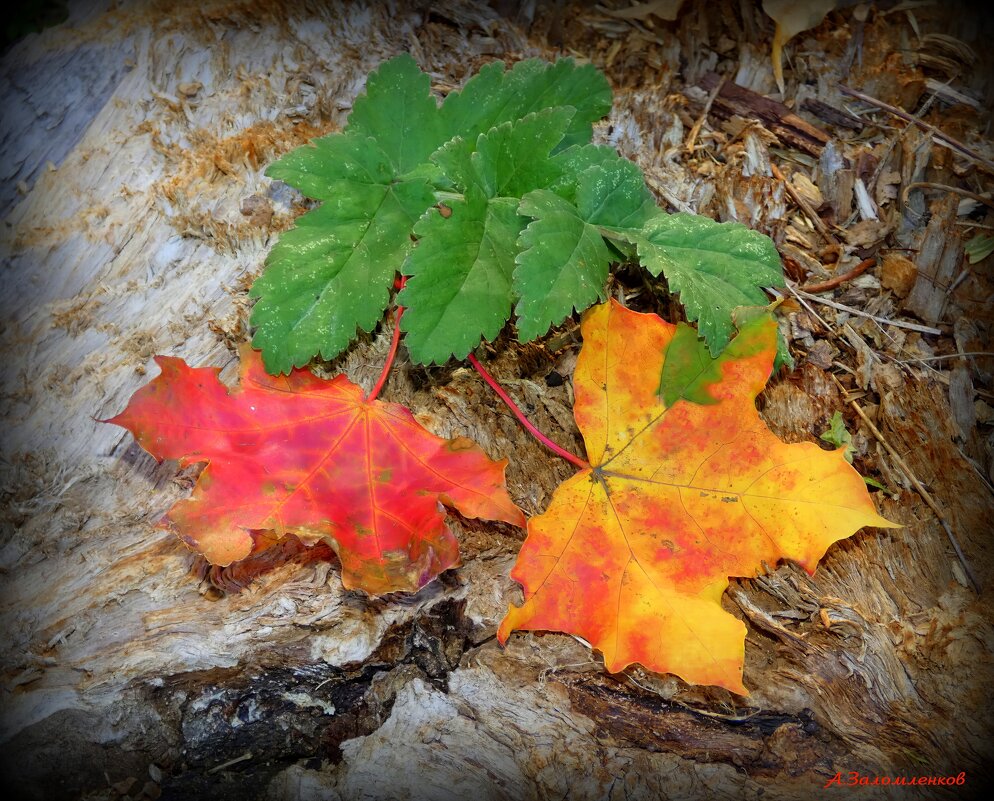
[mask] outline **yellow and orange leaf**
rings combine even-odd
[[[285,376],[267,375],[258,351],[242,349],[240,385],[230,391],[219,381],[217,368],[191,368],[180,358],[156,357],[162,374],[136,393],[123,413],[107,421],[129,429],[143,447],[158,459],[175,458],[185,465],[208,461],[191,498],[175,503],[161,523],[215,565],[230,565],[253,552],[253,530],[273,530],[278,538],[289,532],[308,544],[326,540],[339,554],[344,585],[374,594],[416,590],[459,561],[457,541],[446,524],[442,502],[466,515],[524,525],[524,516],[507,494],[503,476],[507,461],[492,462],[478,445],[465,438],[445,440],[426,431],[403,405],[365,399],[360,388],[341,375],[327,382],[302,369]]]
[[[636,662],[654,671],[674,673],[691,683],[717,685],[743,694],[744,624],[721,608],[720,600],[731,576],[755,576],[767,564],[790,558],[811,572],[830,545],[864,526],[894,526],[877,513],[861,478],[845,459],[843,450],[827,451],[812,443],[784,444],[761,421],[754,402],[769,377],[776,351],[776,325],[767,314],[747,323],[717,364],[720,376],[705,387],[713,402],[703,406],[680,398],[667,407],[658,393],[665,356],[677,329],[654,315],[634,313],[613,302],[590,308],[581,324],[584,343],[574,374],[575,417],[583,435],[590,466],[559,486],[545,514],[532,518],[512,576],[524,587],[524,605],[510,608],[497,633],[502,644],[514,630],[554,630],[579,635],[603,653],[607,669],[615,673]]]

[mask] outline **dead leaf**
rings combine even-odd
[[[163,373],[136,393],[123,413],[107,421],[129,429],[142,447],[158,459],[178,459],[183,466],[208,461],[191,498],[175,503],[161,523],[212,563],[224,567],[253,553],[253,530],[272,530],[278,539],[290,532],[307,544],[327,541],[340,556],[343,585],[375,594],[416,590],[459,561],[458,543],[446,524],[442,502],[466,515],[524,525],[524,516],[507,494],[503,479],[507,460],[493,462],[468,438],[442,439],[423,429],[404,406],[365,398],[360,388],[341,375],[327,382],[302,369],[285,376],[267,375],[258,352],[243,346],[239,387],[229,390],[218,379],[218,368],[190,368],[181,358],[155,357]]]
[[[915,264],[905,257],[895,253],[888,253],[883,257],[880,277],[882,286],[894,292],[898,297],[903,298],[908,295],[916,282],[918,273]]]
[[[772,61],[775,79],[782,95],[785,89],[782,68],[782,49],[796,34],[819,25],[827,14],[837,6],[837,0],[763,0],[763,10],[777,23],[772,48]]]
[[[711,401],[706,406],[681,399],[666,407],[658,394],[664,364],[678,328],[652,315],[632,313],[613,301],[588,310],[581,325],[584,343],[575,372],[575,418],[584,437],[590,466],[559,486],[546,513],[529,520],[528,535],[511,576],[524,586],[524,605],[510,608],[497,633],[503,643],[514,629],[563,631],[579,635],[603,653],[607,669],[616,673],[636,661],[653,671],[675,673],[691,683],[718,685],[746,695],[743,679],[745,625],[720,607],[729,576],[754,576],[783,558],[794,559],[811,573],[829,545],[866,525],[894,526],[877,513],[861,478],[845,460],[843,450],[827,451],[810,442],[786,445],[773,435],[759,417],[754,401],[770,374],[776,349],[776,325],[767,314],[746,325],[719,360],[720,379],[712,380],[706,371],[685,381],[695,397],[707,392]]]

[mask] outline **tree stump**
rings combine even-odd
[[[212,572],[154,523],[191,488],[196,472],[154,462],[123,430],[104,424],[155,371],[151,356],[165,353],[234,373],[237,345],[248,337],[248,289],[276,238],[309,202],[263,174],[268,163],[288,149],[343,126],[366,74],[382,60],[406,50],[445,94],[492,58],[554,57],[565,50],[604,67],[617,91],[613,113],[596,134],[638,161],[662,200],[703,212],[743,202],[742,184],[695,174],[669,152],[685,130],[670,95],[710,71],[706,3],[684,11],[676,24],[634,25],[584,5],[371,3],[355,4],[205,0],[195,4],[78,4],[67,22],[17,43],[3,58],[3,404],[2,654],[4,782],[16,798],[323,799],[808,799],[836,776],[967,776],[966,788],[900,787],[900,798],[960,797],[983,782],[991,750],[992,631],[989,598],[970,589],[938,521],[916,492],[903,486],[879,508],[904,529],[863,532],[832,547],[813,577],[787,563],[758,578],[733,580],[723,605],[748,624],[744,697],[633,668],[610,676],[592,650],[568,635],[515,634],[503,650],[493,639],[498,621],[521,593],[508,574],[525,532],[509,526],[454,519],[465,563],[413,596],[373,599],[342,588],[330,549],[306,550],[287,540],[261,570]],[[407,404],[434,434],[473,437],[494,458],[510,455],[510,494],[530,515],[540,512],[571,469],[530,440],[474,373],[457,365],[426,369],[400,360],[383,397]],[[876,421],[944,507],[985,587],[991,585],[991,494],[953,443],[946,395],[926,378],[908,378],[882,396]],[[558,351],[502,340],[492,355],[495,371],[543,429],[569,447],[580,448],[567,386],[543,380],[554,370],[568,378],[578,343],[568,322]],[[775,431],[789,439],[815,439],[843,398],[808,364],[766,391],[763,411]],[[328,367],[369,388],[379,370],[391,333],[387,324]],[[727,18],[762,24],[761,11],[727,2]],[[785,201],[771,183],[753,196],[771,208]],[[862,787],[864,797],[891,798],[892,787]]]

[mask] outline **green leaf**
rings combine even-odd
[[[419,363],[443,362],[452,355],[462,358],[484,338],[494,339],[511,314],[512,281],[518,236],[525,222],[518,215],[518,195],[550,184],[560,176],[560,171],[549,158],[549,151],[560,141],[574,113],[572,107],[546,109],[498,126],[478,137],[475,153],[458,146],[445,146],[432,157],[451,180],[466,192],[464,201],[452,200],[448,219],[432,212],[413,229],[419,242],[402,270],[412,277],[397,301],[407,309],[401,327],[407,333],[406,344],[413,359]]]
[[[523,198],[520,208],[521,213],[535,218],[521,234],[519,245],[521,249],[514,275],[515,290],[520,297],[516,310],[519,341],[529,341],[544,334],[552,325],[560,322],[575,309],[585,309],[602,295],[610,262],[610,252],[598,229],[581,218],[575,206],[549,190],[536,190]]]
[[[836,410],[829,422],[829,429],[820,435],[820,439],[829,443],[837,448],[845,447],[844,458],[851,464],[855,453],[855,448],[852,443],[852,437],[845,425],[841,412]],[[878,480],[871,477],[862,476],[865,485],[871,486],[893,495],[893,491]]]
[[[535,59],[516,63],[508,72],[501,61],[483,67],[461,90],[450,93],[442,104],[441,115],[447,138],[458,136],[471,143],[475,143],[476,137],[503,123],[512,122],[531,113],[558,106],[569,106],[576,110],[559,146],[565,148],[573,144],[590,142],[592,123],[610,112],[612,101],[610,87],[604,75],[592,65],[577,66],[571,59],[563,59],[551,64]]]
[[[440,111],[430,92],[430,81],[406,53],[386,62],[368,76],[365,93],[355,101],[346,132],[323,137],[282,157],[266,173],[298,188],[307,196],[325,201],[323,205],[298,219],[295,228],[283,234],[268,258],[266,272],[254,283],[250,295],[259,299],[250,321],[256,328],[252,344],[262,350],[266,369],[272,373],[303,366],[316,355],[331,359],[348,346],[359,328],[369,331],[377,324],[388,302],[393,277],[411,248],[410,233],[412,225],[435,201],[429,181],[435,168],[425,169],[428,157],[444,141]]]
[[[863,476],[863,480],[865,484],[880,490],[894,497],[898,497],[896,493],[878,480],[871,477]]]
[[[829,422],[830,428],[820,435],[820,439],[829,443],[837,448],[841,447],[845,447],[845,451],[844,455],[847,461],[851,463],[855,452],[855,448],[852,444],[852,437],[846,427],[840,411],[836,410]]]
[[[479,138],[476,150],[472,155],[472,163],[481,185],[488,197],[520,197],[533,189],[546,187],[560,176],[560,171],[554,162],[548,158],[550,151],[561,141],[574,112],[571,107],[558,107],[530,114],[515,122],[500,125]]]
[[[646,187],[641,170],[635,163],[618,158],[614,163],[604,163],[587,168],[579,175],[576,191],[576,204],[581,217],[592,225],[619,230],[642,228],[647,221],[657,214],[657,207],[652,195]]]
[[[994,235],[977,234],[964,244],[964,250],[967,255],[970,265],[975,264],[985,259],[992,253],[994,253]]]
[[[646,187],[639,167],[616,157],[613,161],[605,159],[584,169],[576,179],[575,205],[552,191],[538,190],[524,196],[519,211],[534,218],[523,233],[519,243],[521,249],[514,275],[515,289],[520,298],[516,308],[519,339],[528,341],[544,334],[551,325],[558,324],[575,310],[583,310],[603,295],[612,255],[602,236],[601,228],[636,231],[658,210]]]
[[[477,188],[488,197],[509,196],[519,197],[530,190],[547,186],[561,177],[561,168],[549,156],[550,151],[560,142],[575,112],[568,107],[558,107],[530,114],[514,122],[501,124],[480,135],[472,145],[461,139],[454,139],[431,157],[457,188],[466,191],[471,188]]]
[[[471,141],[456,137],[437,150],[431,157],[431,161],[441,172],[447,186],[464,193],[473,187],[485,193],[482,182],[475,169],[472,157],[475,151],[477,139]]]
[[[411,277],[396,301],[407,308],[401,322],[407,348],[413,360],[423,364],[444,362],[453,355],[462,360],[483,338],[493,340],[510,316],[512,275],[517,238],[524,221],[518,216],[516,199],[500,198],[489,200],[478,190],[471,189],[464,200],[450,202],[451,215],[447,218],[433,210],[413,228],[420,240],[403,269]]]
[[[352,190],[353,186],[387,185],[393,180],[394,172],[387,157],[373,142],[357,136],[334,133],[314,140],[289,152],[267,168],[266,173],[269,177],[283,181],[299,190],[308,197],[319,200],[335,199]]]
[[[473,151],[468,150],[461,139],[454,139],[432,155],[432,160],[456,187],[464,192],[473,187],[488,197],[518,197],[534,189],[548,186],[561,177],[562,171],[555,160],[549,158],[549,151],[560,142],[573,115],[573,109],[565,107],[546,109],[514,121],[501,124],[478,137]]]
[[[722,369],[726,363],[747,358],[763,350],[767,339],[764,329],[773,323],[773,317],[763,309],[737,309],[735,319],[740,328],[739,332],[716,358],[712,356],[706,344],[693,328],[680,322],[667,350],[662,372],[659,391],[665,406],[670,407],[680,399],[702,405],[716,404],[720,400],[711,393],[710,388],[722,381]]]
[[[445,134],[441,113],[430,91],[430,78],[423,74],[410,54],[402,54],[382,64],[368,75],[365,92],[355,100],[346,131],[355,135],[372,137],[389,159],[397,175],[402,175],[428,160],[429,155],[450,137]]]
[[[577,185],[580,176],[587,168],[595,166],[610,166],[622,161],[617,151],[609,146],[587,144],[581,146],[575,145],[554,155],[553,161],[561,172],[561,177],[549,187],[571,202],[575,202]]]
[[[789,344],[785,335],[782,329],[778,327],[777,344],[777,351],[773,367],[773,374],[776,375],[782,366],[786,366],[790,372],[795,366],[795,361],[789,349]]]
[[[303,366],[317,354],[329,360],[348,347],[358,328],[371,332],[387,306],[392,279],[411,247],[410,233],[413,223],[435,202],[431,188],[424,179],[395,180],[389,157],[371,139],[349,135],[335,135],[311,148],[302,148],[273,165],[269,174],[306,187],[307,194],[325,198],[323,205],[297,219],[296,227],[284,233],[267,258],[267,269],[251,288],[250,296],[260,298],[251,315],[251,324],[256,327],[252,345],[262,350],[266,370],[274,374]],[[319,154],[333,152],[337,158],[322,159]]]
[[[717,355],[727,343],[733,330],[731,312],[735,307],[765,305],[767,299],[761,287],[785,285],[779,255],[769,238],[738,223],[717,223],[705,217],[683,213],[653,217],[635,238],[641,263],[654,275],[664,274],[672,291],[678,292],[690,320],[697,321],[699,330],[707,342],[712,355]]]

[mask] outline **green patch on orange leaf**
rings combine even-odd
[[[665,406],[669,407],[678,400],[682,399],[701,404],[711,404],[719,401],[711,394],[710,387],[722,380],[722,366],[734,359],[741,359],[758,354],[765,344],[767,331],[772,319],[763,307],[741,307],[733,317],[739,328],[739,333],[718,356],[712,356],[708,346],[692,327],[682,323],[678,324],[663,364],[659,392]]]
[[[730,576],[752,576],[781,559],[792,559],[811,572],[830,545],[864,526],[895,526],[877,513],[861,479],[839,452],[826,452],[813,443],[785,444],[769,431],[756,410],[755,399],[769,377],[777,347],[776,325],[767,314],[750,319],[726,352],[707,364],[693,355],[702,351],[696,340],[653,315],[632,313],[613,301],[587,311],[582,326],[584,343],[574,375],[575,417],[585,440],[590,466],[559,486],[546,512],[529,520],[527,537],[511,575],[524,587],[524,605],[510,608],[497,633],[503,643],[514,630],[555,630],[580,635],[603,653],[607,668],[614,673],[637,661],[653,671],[675,673],[691,683],[717,685],[742,694],[745,625],[720,607]],[[675,345],[681,366],[668,372],[665,364]]]

